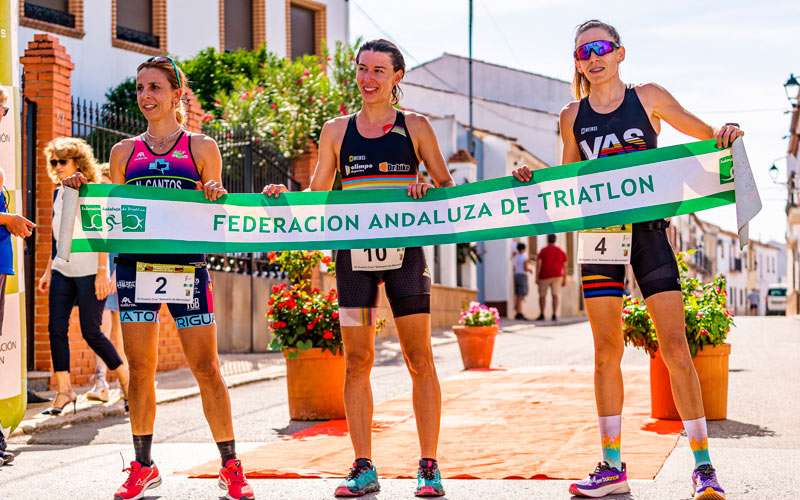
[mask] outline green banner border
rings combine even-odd
[[[114,252],[159,254],[180,252],[187,253],[262,252],[277,250],[301,250],[397,247],[460,243],[573,231],[629,223],[642,222],[686,214],[735,203],[735,192],[731,190],[709,196],[647,207],[631,209],[546,223],[531,224],[502,228],[469,231],[436,235],[352,240],[330,240],[295,242],[219,242],[152,239],[148,240],[87,238],[73,241],[72,252]]]

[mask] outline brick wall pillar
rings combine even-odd
[[[305,189],[310,186],[310,181],[318,160],[318,149],[316,143],[309,141],[303,154],[297,158],[293,160],[292,165],[291,176],[301,185],[300,189]]]
[[[71,135],[71,73],[74,67],[70,57],[56,37],[48,34],[36,34],[33,40],[29,42],[20,61],[24,68],[24,98],[37,103],[36,160],[37,169],[36,182],[36,206],[34,215],[37,226],[35,241],[35,278],[41,277],[50,257],[51,243],[52,204],[54,185],[46,173],[45,158],[43,152],[45,145],[54,138]],[[34,357],[36,370],[51,371],[51,364],[47,323],[48,317],[48,294],[30,291],[36,293],[34,311]]]

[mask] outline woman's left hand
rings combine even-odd
[[[429,189],[435,186],[428,183],[423,182],[419,182],[411,184],[407,187],[407,195],[415,199],[419,199],[424,197]]]
[[[95,290],[96,296],[98,300],[104,300],[109,294],[111,290],[111,281],[108,275],[107,270],[103,269],[98,269],[95,280]]]
[[[743,136],[744,132],[739,128],[738,124],[726,124],[716,131],[715,137],[717,148],[726,148],[732,145],[735,139]]]
[[[214,180],[210,180],[203,184],[198,180],[196,184],[198,190],[202,190],[204,192],[204,196],[210,201],[216,201],[220,198],[228,193],[226,189],[222,186],[221,182]]]

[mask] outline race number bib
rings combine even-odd
[[[577,261],[581,264],[626,264],[630,262],[632,235],[632,225],[623,225],[582,231],[578,232]]]
[[[195,266],[186,265],[152,264],[137,262],[136,268],[135,303],[165,303],[188,304],[192,303],[195,280]]]
[[[397,269],[402,266],[405,248],[375,248],[371,249],[351,249],[351,262],[353,271],[381,271]]]

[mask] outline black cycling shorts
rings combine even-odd
[[[336,252],[336,279],[339,298],[339,307],[344,308],[373,308],[377,306],[379,284],[384,283],[386,292],[394,317],[430,312],[431,277],[422,247],[405,248],[402,266],[397,269],[385,271],[352,271],[351,250],[340,250]]]
[[[675,255],[667,237],[665,228],[650,229],[647,223],[633,225],[632,231],[631,268],[644,298],[647,298],[657,293],[668,291],[681,291],[680,280]],[[620,264],[581,264],[583,294],[586,299],[605,296],[622,297],[624,292],[625,266]]]

